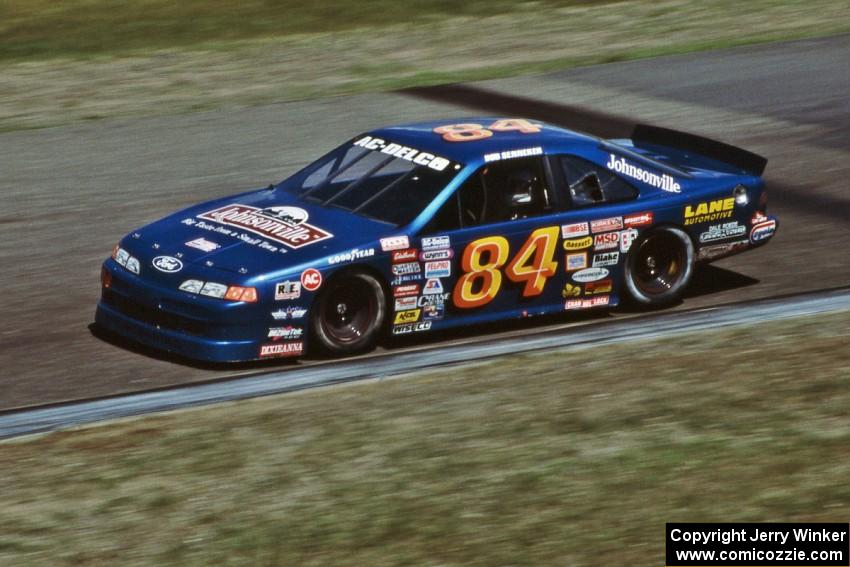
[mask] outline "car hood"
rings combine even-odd
[[[121,243],[154,273],[152,261],[159,256],[168,256],[179,259],[183,264],[237,273],[247,277],[310,263],[372,243],[382,236],[397,232],[393,225],[373,220],[338,209],[305,204],[284,191],[268,189],[204,203],[182,210],[134,231]]]

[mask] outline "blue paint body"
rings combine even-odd
[[[139,274],[133,274],[111,257],[104,262],[103,269],[111,278],[97,307],[96,322],[101,327],[147,345],[190,358],[211,361],[241,361],[259,358],[262,345],[293,342],[269,338],[272,329],[294,328],[304,350],[310,334],[310,308],[330,278],[340,271],[356,267],[371,271],[385,283],[389,299],[389,325],[394,319],[393,251],[382,249],[381,238],[407,236],[411,248],[422,251],[422,237],[449,236],[452,253],[450,275],[439,279],[450,299],[432,314],[443,317],[429,320],[431,332],[456,326],[565,311],[564,285],[577,283],[567,269],[560,226],[651,213],[653,222],[634,227],[639,236],[659,225],[681,226],[691,237],[702,262],[764,244],[775,233],[776,219],[762,216],[764,185],[760,175],[712,158],[666,146],[632,145],[630,140],[608,141],[543,124],[540,132],[498,131],[484,140],[449,142],[433,130],[451,122],[442,121],[380,129],[367,135],[447,158],[459,166],[455,176],[422,212],[406,226],[397,227],[336,208],[318,206],[278,187],[250,192],[190,207],[132,232],[121,240],[120,247],[139,260]],[[632,177],[618,175],[637,190],[638,196],[629,201],[570,210],[568,203],[558,203],[552,214],[427,235],[424,229],[437,211],[469,177],[485,165],[485,156],[532,148],[541,148],[543,156],[574,155],[605,168],[614,156],[644,171],[673,178],[680,192],[667,191]],[[509,242],[508,261],[512,260],[535,229],[559,226],[555,274],[548,278],[539,296],[523,297],[524,284],[504,277],[495,298],[479,308],[459,308],[455,303],[457,282],[465,249],[473,240],[500,235]],[[235,204],[247,210],[286,206],[308,212],[307,224],[333,236],[295,248],[263,237],[261,233],[199,217]],[[738,223],[747,234],[701,243],[701,237],[715,221],[685,225],[685,208],[732,197],[735,186],[745,186],[749,203],[735,206],[720,223]],[[257,288],[257,303],[222,300],[177,289],[188,279]],[[311,268],[320,271],[323,283],[313,292],[302,284],[298,299],[274,299],[280,282],[301,282],[302,273]],[[623,292],[623,267],[627,252],[621,250],[617,264],[606,266],[612,289],[597,295],[606,296],[607,306],[616,306]],[[171,273],[155,268],[152,261],[162,255],[178,259],[183,267]],[[186,245],[200,238],[219,246],[210,252]],[[478,117],[452,122],[488,125],[499,119]],[[769,225],[757,231],[755,242],[749,240],[754,224]],[[358,257],[350,251],[374,250],[374,255]],[[299,318],[284,318],[286,312],[305,310]],[[726,253],[719,244],[739,242]],[[715,245],[713,256],[699,251]],[[425,277],[404,283],[425,284]],[[589,249],[588,264],[595,254]],[[425,312],[416,317],[422,323]]]

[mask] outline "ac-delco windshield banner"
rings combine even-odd
[[[370,150],[380,151],[382,153],[412,162],[417,165],[426,166],[437,171],[443,171],[452,163],[447,159],[428,152],[424,152],[407,146],[387,141],[376,137],[366,136],[357,140],[353,144],[356,146],[363,147]]]
[[[666,567],[730,566],[755,566],[764,567],[781,566],[822,567],[850,565],[850,526],[846,523],[666,523]]]

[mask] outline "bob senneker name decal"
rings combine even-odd
[[[609,161],[606,165],[609,169],[668,192],[681,193],[681,187],[671,176],[666,174],[660,175],[643,169],[637,166],[631,164],[624,158],[609,154]]]
[[[230,204],[198,215],[198,217],[218,223],[243,229],[280,243],[290,248],[295,249],[333,237],[332,234],[306,223],[307,212],[297,207],[273,207],[265,209],[239,204]]]

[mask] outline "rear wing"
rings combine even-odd
[[[754,175],[762,175],[767,164],[767,159],[752,152],[727,144],[699,136],[669,129],[639,124],[635,126],[631,139],[634,145],[638,147],[643,143],[669,147],[681,151],[698,154],[733,166]]]

